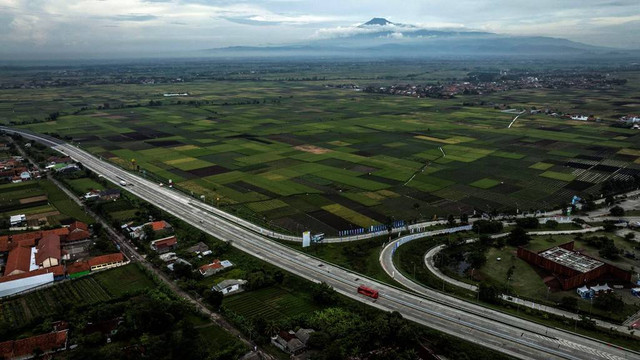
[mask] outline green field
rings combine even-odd
[[[47,180],[33,180],[26,182],[0,185],[0,216],[7,216],[19,214],[24,214],[28,217],[32,216],[36,217],[40,214],[47,219],[49,225],[59,225],[61,220],[70,219],[79,220],[89,224],[95,221],[89,216],[71,199],[53,183]],[[30,198],[37,196],[47,196],[44,200],[38,202],[21,205],[19,200]],[[57,215],[52,215],[56,213],[60,213]]]
[[[277,320],[288,317],[297,315],[308,314],[319,309],[312,301],[309,294],[303,293],[295,293],[279,287],[272,286],[267,288],[233,295],[224,299],[223,306],[232,311],[249,319],[256,317],[262,317],[268,320]]]
[[[81,306],[92,305],[108,301],[115,298],[119,298],[129,292],[142,290],[153,287],[153,281],[146,276],[141,270],[134,265],[129,265],[105,271],[78,279],[66,281],[44,289],[31,292],[23,296],[3,300],[0,306],[0,321],[17,327],[21,326],[36,318],[46,317],[63,311],[71,305]]]
[[[298,233],[306,229],[328,233],[385,223],[390,218],[408,221],[482,210],[536,209],[558,205],[574,196],[600,195],[600,183],[611,176],[622,178],[640,173],[640,134],[635,130],[611,127],[617,115],[632,111],[623,104],[639,91],[635,71],[619,75],[631,81],[604,93],[581,90],[526,89],[483,95],[462,95],[452,99],[442,99],[389,96],[325,87],[325,81],[278,81],[274,72],[261,82],[246,80],[238,73],[234,81],[197,81],[178,84],[89,86],[59,89],[0,90],[0,102],[12,103],[11,114],[0,109],[0,120],[37,118],[35,113],[17,104],[32,102],[50,110],[52,99],[68,99],[57,103],[63,114],[57,120],[23,125],[34,131],[66,135],[94,154],[133,171],[139,168],[159,183],[171,180],[183,191],[205,196],[208,202],[272,227]],[[411,79],[442,79],[443,74],[461,76],[464,70],[433,69],[428,73],[409,66],[390,67],[382,65],[327,73],[325,68],[318,70],[334,83],[358,81],[362,85],[401,81],[411,73]],[[487,101],[519,108],[551,106],[559,111],[592,113],[604,119],[600,122],[577,122],[540,114],[523,114],[511,128],[506,128],[513,116],[490,106],[473,105]],[[77,194],[97,185],[82,179],[69,182]],[[178,99],[163,99],[162,92],[186,91],[191,95]],[[85,110],[74,108],[69,103],[84,104]],[[146,106],[151,99],[163,103]],[[122,213],[118,218],[125,219],[131,214]]]

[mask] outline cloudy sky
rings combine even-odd
[[[265,0],[243,1],[219,0],[0,0],[0,58],[24,58],[33,54],[57,56],[61,54],[97,54],[113,57],[135,54],[163,54],[237,45],[265,45],[298,42],[334,35],[375,17],[384,17],[394,22],[416,24],[426,27],[465,28],[517,35],[539,35],[561,37],[590,44],[640,49],[640,0],[401,0]]]

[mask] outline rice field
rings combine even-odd
[[[84,148],[127,169],[152,174],[160,182],[174,181],[176,187],[232,212],[296,233],[305,230],[335,234],[341,231],[385,223],[390,219],[410,221],[466,212],[516,209],[536,209],[555,206],[574,196],[598,195],[600,183],[619,170],[631,175],[640,173],[640,136],[637,131],[611,127],[609,122],[575,122],[549,116],[524,114],[510,129],[511,115],[489,107],[462,105],[470,101],[485,101],[483,96],[463,96],[453,99],[420,99],[397,96],[384,96],[325,87],[314,81],[300,82],[206,81],[176,85],[191,96],[180,100],[160,98],[167,85],[133,85],[94,87],[84,96],[75,94],[91,104],[104,104],[101,93],[125,103],[123,93],[134,94],[142,99],[163,101],[161,106],[138,106],[127,108],[90,109],[61,116],[54,122],[24,125],[36,132],[55,132],[69,136]],[[497,102],[540,107],[548,99],[567,111],[580,111],[569,98],[591,99],[586,91],[559,92],[548,90],[521,90],[487,96]],[[626,94],[623,88],[595,102],[584,100],[585,111],[612,115],[607,106]],[[25,101],[55,90],[23,91],[20,100]],[[94,185],[79,181],[72,186],[77,193]],[[118,218],[125,219],[132,215],[121,209]],[[0,99],[15,92],[0,92]]]

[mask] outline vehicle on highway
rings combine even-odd
[[[125,186],[127,185],[126,181],[122,180],[120,180],[119,183],[121,186]]]
[[[375,299],[376,299],[380,296],[379,295],[378,291],[371,288],[367,287],[363,285],[360,285],[357,290],[358,293],[372,298]]]

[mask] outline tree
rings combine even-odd
[[[177,278],[191,278],[193,274],[191,265],[185,263],[181,261],[178,261],[173,264],[173,271]]]
[[[487,257],[486,257],[484,248],[476,248],[469,252],[467,256],[467,260],[473,268],[479,268],[485,264],[487,260]]]
[[[632,232],[627,233],[624,237],[626,239],[624,240],[630,241],[634,239],[635,238],[635,234]]]
[[[557,228],[559,224],[557,221],[553,220],[548,220],[545,225],[546,225],[547,228],[552,229],[557,229]]]
[[[311,293],[314,300],[316,302],[323,305],[329,305],[334,304],[337,300],[337,294],[332,287],[324,282],[318,284],[311,284]]]
[[[537,218],[533,217],[529,217],[525,218],[522,218],[516,219],[516,224],[520,227],[527,229],[533,229],[538,228],[539,224],[539,220]]]
[[[573,311],[577,309],[578,303],[578,299],[574,296],[565,296],[561,298],[560,303],[560,307],[561,307],[568,310]]]
[[[481,282],[478,289],[479,293],[479,299],[486,302],[493,303],[497,303],[499,300],[500,292],[497,286],[490,284],[486,282]]]
[[[606,311],[612,311],[621,309],[624,307],[624,303],[620,297],[611,291],[610,293],[605,293],[598,296],[594,298],[593,302],[593,306]]]
[[[153,240],[155,236],[155,232],[152,227],[151,225],[145,225],[143,228],[143,232],[146,240]]]
[[[448,216],[448,224],[449,226],[453,226],[456,225],[456,221],[454,216],[451,214],[449,215]]]
[[[518,227],[514,228],[510,233],[507,240],[507,243],[512,246],[522,246],[528,244],[530,240],[530,236],[529,236],[524,228],[518,226]]]
[[[607,259],[614,260],[618,258],[619,256],[619,249],[615,246],[613,241],[610,239],[608,239],[612,241],[609,241],[605,242],[602,247],[599,251],[599,255]]]
[[[492,245],[494,241],[494,239],[488,235],[484,234],[479,236],[479,243],[483,246],[487,247]]]
[[[511,279],[513,275],[515,270],[515,266],[512,265],[507,271],[506,276],[506,280],[508,283]]]
[[[463,224],[468,224],[468,214],[464,213],[463,212],[460,218],[460,222]]]
[[[610,209],[610,214],[613,216],[619,217],[620,216],[624,216],[625,212],[625,210],[621,207],[619,206],[615,206]]]
[[[483,234],[490,233],[496,233],[502,231],[503,227],[503,223],[499,221],[481,220],[473,222],[472,229],[474,232]]]

